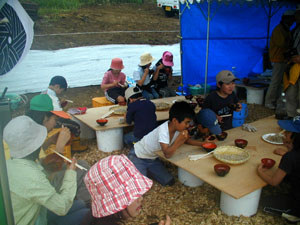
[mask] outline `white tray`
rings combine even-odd
[[[276,135],[279,135],[276,133],[267,133],[269,134],[264,134],[262,137],[263,140],[269,143],[274,144],[280,145],[283,144],[283,141],[279,142],[275,142],[275,141],[268,140],[268,137]],[[282,135],[281,135],[282,137],[284,136]]]

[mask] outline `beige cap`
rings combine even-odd
[[[138,94],[142,94],[142,92],[140,88],[138,87],[130,87],[128,88],[127,88],[125,92],[125,96],[126,100],[127,100],[133,96],[134,95]]]
[[[143,66],[144,66],[148,64],[153,62],[155,60],[150,53],[143,53],[140,57],[140,64],[138,65]]]
[[[232,72],[228,70],[223,70],[221,71],[217,74],[216,79],[217,83],[220,82],[222,82],[226,84],[230,83],[236,80],[240,80],[237,78],[236,78]]]

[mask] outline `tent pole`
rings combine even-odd
[[[182,16],[181,9],[181,4],[179,1],[179,21],[180,37],[180,59],[181,67],[180,65],[181,75],[181,84],[180,84],[182,89],[181,90],[181,91],[182,96],[184,92],[183,87],[183,73],[182,64],[183,66],[182,57],[182,37],[181,22],[181,14]]]
[[[210,0],[207,0],[208,5],[208,9],[207,26],[207,31],[206,48],[206,54],[205,71],[205,76],[204,91],[204,95],[206,94],[207,84],[208,67],[208,61],[209,45],[209,41],[210,25],[210,8],[211,4]]]

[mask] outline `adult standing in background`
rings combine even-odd
[[[272,62],[273,68],[271,82],[268,89],[265,99],[265,106],[271,109],[276,109],[276,100],[280,97],[282,90],[282,84],[283,76],[284,72],[287,67],[287,60],[284,56],[284,54],[292,45],[292,37],[291,33],[290,28],[295,21],[294,15],[296,11],[292,10],[288,10],[283,13],[280,23],[274,28],[271,36],[269,52],[270,61]]]
[[[287,73],[285,73],[284,80],[284,86],[286,94],[286,108],[288,117],[294,117],[298,114],[297,110],[300,106],[300,83],[299,79],[300,73],[300,5],[298,5],[298,6],[295,13],[296,27],[292,32],[293,40],[292,51],[288,69]]]

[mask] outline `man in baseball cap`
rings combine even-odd
[[[216,79],[217,83],[222,82],[226,84],[228,84],[237,80],[239,80],[239,79],[235,77],[235,76],[231,71],[227,70],[223,70],[221,71],[217,74]]]

